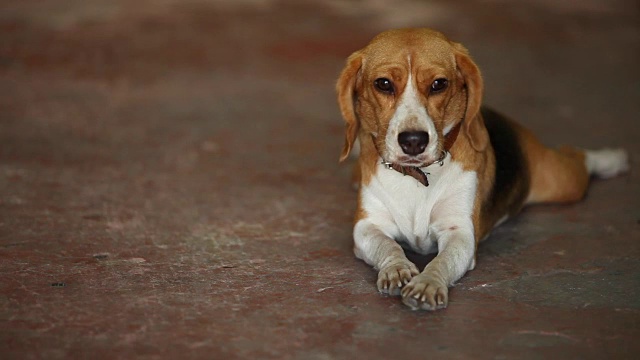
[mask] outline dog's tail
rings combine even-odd
[[[629,170],[629,163],[628,154],[622,149],[602,149],[598,150],[585,150],[585,165],[589,174],[605,179],[613,177]]]

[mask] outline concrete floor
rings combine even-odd
[[[640,354],[640,190],[639,171],[608,181],[594,181],[587,198],[577,205],[533,207],[501,227],[480,247],[477,267],[451,289],[449,309],[435,313],[412,312],[396,298],[378,295],[375,286],[376,272],[352,255],[350,233],[356,193],[349,188],[350,167],[337,164],[344,128],[336,106],[333,85],[346,56],[385,28],[414,25],[435,27],[467,45],[485,74],[486,102],[525,123],[550,145],[568,143],[586,147],[620,146],[630,151],[634,171],[640,157],[640,10],[636,1],[405,1],[145,0],[76,0],[40,1],[8,0],[0,6],[0,355],[4,359],[134,358],[285,359],[401,359],[409,358],[582,359],[634,358]]]

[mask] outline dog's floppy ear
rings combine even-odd
[[[473,148],[477,151],[483,151],[488,144],[489,140],[488,134],[479,114],[482,102],[483,92],[483,81],[479,69],[470,57],[467,49],[459,43],[454,43],[455,57],[458,71],[463,79],[465,85],[467,96],[467,102],[463,128],[470,141]]]
[[[337,82],[336,88],[338,95],[338,101],[341,113],[346,123],[345,134],[345,142],[340,157],[340,162],[344,161],[348,156],[352,149],[358,134],[359,128],[359,122],[355,113],[354,106],[356,98],[355,89],[358,75],[362,65],[362,56],[359,52],[355,52],[347,59],[347,63],[344,69],[343,69]]]

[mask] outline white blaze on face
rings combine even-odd
[[[403,151],[398,142],[398,135],[405,131],[424,131],[428,133],[429,137],[429,143],[424,152],[415,158],[422,162],[436,160],[438,153],[436,155],[438,138],[434,123],[427,113],[426,108],[420,100],[418,91],[414,85],[412,76],[410,73],[405,88],[398,102],[395,112],[390,121],[388,131],[385,139],[388,161],[397,163],[399,159],[408,157]]]

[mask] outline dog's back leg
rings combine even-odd
[[[571,147],[562,147],[558,149],[547,148],[534,138],[529,132],[522,134],[529,162],[531,181],[530,193],[526,203],[570,202],[577,201],[583,198],[586,192],[591,175],[606,178],[612,177],[628,170],[628,158],[626,152],[620,149],[584,150]]]

